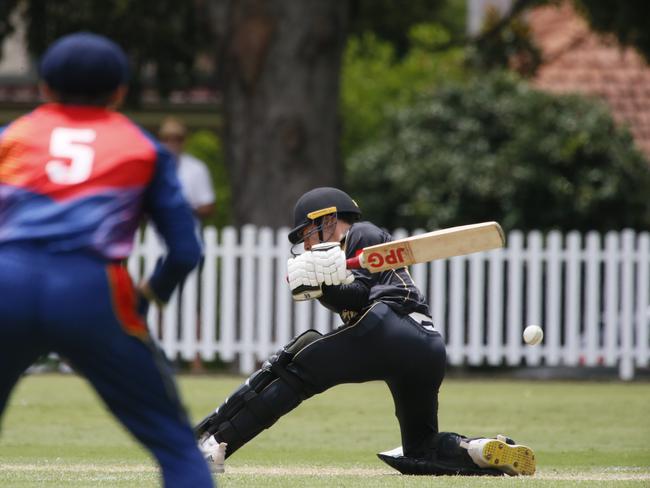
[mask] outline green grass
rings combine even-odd
[[[376,458],[375,453],[399,445],[399,434],[388,389],[382,384],[344,385],[309,400],[234,455],[228,462],[226,474],[218,476],[219,487],[342,487],[351,488],[447,486],[452,487],[627,487],[650,486],[650,423],[648,419],[650,387],[647,383],[602,383],[483,380],[447,380],[441,392],[440,413],[441,429],[477,436],[505,433],[535,449],[538,461],[538,474],[532,478],[512,478],[410,477],[398,475]],[[158,487],[158,471],[148,454],[109,416],[84,381],[74,376],[40,375],[26,377],[14,393],[4,419],[0,448],[0,487]],[[191,416],[197,420],[216,407],[242,380],[236,377],[181,377],[179,383]]]

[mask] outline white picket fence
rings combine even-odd
[[[571,366],[582,367],[599,366],[618,367],[621,379],[633,379],[636,368],[646,368],[650,360],[650,275],[650,234],[627,230],[603,235],[593,232],[587,234],[550,232],[547,236],[535,231],[525,234],[514,230],[507,237],[507,248],[413,266],[411,272],[415,281],[428,296],[435,326],[446,338],[450,365]],[[204,262],[200,273],[193,273],[162,313],[153,307],[148,318],[151,329],[169,357],[190,360],[198,354],[207,361],[217,357],[226,362],[236,362],[239,372],[246,374],[296,335],[312,327],[324,333],[340,325],[339,318],[315,302],[292,302],[285,278],[286,259],[290,256],[286,229],[275,230],[246,226],[241,229],[227,228],[218,233],[213,227],[204,230]],[[159,240],[151,229],[146,230],[129,261],[129,269],[134,279],[150,273],[163,250]],[[544,343],[535,347],[525,346],[521,336],[524,326],[538,323],[545,331]],[[394,238],[407,236],[405,231],[395,231]]]

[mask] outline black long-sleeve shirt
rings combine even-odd
[[[346,323],[352,322],[374,303],[380,301],[385,303],[398,313],[404,315],[416,312],[431,315],[425,297],[413,281],[406,267],[377,273],[371,273],[364,269],[353,270],[356,279],[350,284],[334,286],[323,286],[323,294],[319,301],[327,308],[339,314]],[[369,222],[357,222],[351,226],[345,238],[344,247],[347,259],[356,256],[363,248],[393,240],[392,236],[386,231]]]

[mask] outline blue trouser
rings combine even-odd
[[[88,379],[111,411],[137,439],[149,449],[159,462],[165,487],[213,487],[212,478],[205,462],[196,445],[192,430],[178,396],[172,376],[162,355],[151,341],[144,323],[135,311],[135,293],[131,282],[124,268],[92,257],[68,254],[50,254],[40,249],[0,245],[0,415],[4,411],[11,391],[25,369],[41,355],[53,351],[70,361],[76,370]]]

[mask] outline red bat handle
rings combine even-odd
[[[347,259],[346,262],[346,267],[349,269],[358,269],[362,267],[361,265],[360,258],[361,254],[352,258]]]

